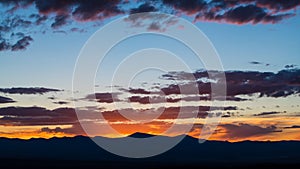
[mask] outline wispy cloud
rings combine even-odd
[[[59,92],[63,90],[55,89],[40,87],[14,87],[12,88],[0,88],[0,93],[17,94],[44,94],[50,92]]]
[[[13,99],[6,97],[0,96],[0,104],[3,103],[14,103],[15,101]]]

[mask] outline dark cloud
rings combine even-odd
[[[38,107],[7,107],[5,108],[0,108],[0,115],[3,116],[0,120],[0,125],[14,125],[18,126],[35,125],[51,125],[68,124],[72,124],[76,122],[77,120],[76,111],[75,113],[74,109],[68,108],[61,108],[53,110],[49,110],[44,108]]]
[[[238,1],[216,0],[208,1],[194,0],[191,2],[185,0],[183,4],[182,1],[164,0],[166,5],[170,5],[174,8],[175,12],[184,13],[193,16],[196,14],[195,21],[205,21],[224,22],[236,24],[246,24],[250,23],[254,24],[261,23],[276,23],[284,19],[291,17],[295,15],[295,13],[290,11],[292,9],[296,9],[297,6],[299,6],[299,2],[289,2],[281,1],[281,2],[266,0],[244,0]]]
[[[40,87],[31,87],[27,88],[23,87],[15,87],[13,88],[0,88],[0,92],[4,93],[15,94],[44,94],[50,92],[58,92],[63,90],[55,89]]]
[[[277,73],[269,72],[247,71],[229,71],[225,72],[226,78],[227,92],[227,96],[234,97],[238,95],[251,95],[257,93],[259,93],[261,97],[265,96],[270,97],[284,97],[296,94],[300,94],[300,69],[291,69],[287,70],[282,70]],[[222,84],[224,80],[219,78],[221,73],[222,72],[214,71],[214,77],[208,77],[208,73],[205,71],[198,71],[192,74],[194,78],[199,80],[198,81],[199,94],[210,94],[211,90],[211,83],[206,81],[211,80],[217,81]],[[172,72],[162,76],[162,78],[168,80],[187,81],[191,80],[191,73],[181,72]],[[167,86],[160,89],[167,95],[176,94],[180,94],[180,86],[173,84]],[[191,85],[188,81],[187,83],[181,84],[187,88]],[[189,94],[195,94],[194,92]]]
[[[3,39],[2,40],[0,36],[0,51],[5,51],[10,49],[11,48],[9,43],[5,42],[7,41]]]
[[[20,6],[24,7],[33,3],[35,1],[33,0],[0,0],[0,4],[1,3],[4,5],[13,5]]]
[[[18,15],[10,15],[9,17],[5,18],[2,19],[0,23],[0,35],[4,33],[14,33],[14,30],[19,29],[23,29],[28,28],[32,25],[32,21],[28,20],[25,19]]]
[[[45,127],[41,129],[41,132],[54,133],[64,132],[64,130],[62,128],[58,127],[57,127],[53,129],[48,128],[50,127]]]
[[[270,66],[272,64],[260,62],[256,61],[252,61],[248,63],[255,65],[259,65]]]
[[[173,7],[176,10],[180,10],[178,11],[183,12],[189,15],[191,14],[195,14],[202,11],[207,8],[207,2],[203,0],[188,0],[190,1],[182,0],[163,0],[163,2],[165,5],[169,5]]]
[[[87,31],[85,29],[75,28],[71,28],[70,31],[73,32],[77,32],[82,33]]]
[[[121,93],[94,93],[96,94],[91,94],[85,97],[87,98],[84,99],[88,99],[91,100],[96,99],[97,102],[102,103],[113,103],[114,101],[117,102],[115,101],[120,101],[118,97],[118,95]]]
[[[67,32],[66,31],[60,30],[56,30],[52,32],[54,33],[58,33],[65,34],[66,36]]]
[[[104,117],[107,121],[113,122],[120,121],[125,121],[123,122],[129,121],[133,119],[136,120],[140,120],[151,119],[155,116],[155,119],[166,120],[173,120],[178,118],[179,112],[181,113],[180,119],[181,118],[183,119],[196,117],[201,118],[205,118],[208,116],[208,112],[204,111],[210,109],[210,107],[202,106],[197,107],[195,106],[186,106],[184,107],[172,107],[164,108],[166,107],[161,107],[157,109],[130,109],[132,108],[118,110],[106,111],[102,111],[102,113]],[[130,119],[126,118],[128,117],[132,117]]]
[[[287,97],[287,96],[300,94],[300,69],[290,69],[288,70],[283,70],[276,73],[272,72],[244,71],[229,71],[225,72],[226,78],[227,94],[226,99],[232,101],[246,101],[249,99],[244,99],[237,96],[240,95],[248,95],[250,96],[258,93],[260,97]],[[175,80],[181,82],[180,86],[176,84],[171,84],[165,87],[157,88],[152,91],[141,88],[120,89],[123,91],[133,94],[149,95],[147,97],[143,96],[135,96],[130,98],[131,102],[149,103],[149,99],[153,96],[150,95],[160,94],[162,91],[166,96],[173,95],[181,95],[180,88],[186,88],[184,89],[195,88],[190,85],[194,85],[193,78],[197,79],[197,83],[200,95],[195,96],[196,92],[186,90],[183,96],[179,97],[181,100],[188,101],[211,100],[211,83],[216,83],[213,81],[217,81],[219,83],[224,83],[224,79],[220,79],[222,72],[212,71],[213,77],[209,77],[207,71],[200,70],[192,74],[184,72],[171,72],[167,74],[162,75],[161,79],[170,80]],[[218,100],[219,98],[215,97],[214,99]],[[220,96],[220,99],[224,98]]]
[[[47,125],[75,125],[79,123],[78,121],[77,114],[81,114],[80,115],[82,118],[92,120],[99,119],[99,114],[100,112],[95,109],[81,110],[75,111],[75,109],[71,108],[59,108],[51,110],[41,107],[6,107],[4,108],[0,108],[0,116],[2,116],[2,118],[0,118],[0,125],[2,125],[7,126],[5,125],[14,126],[24,126]]]
[[[152,13],[143,13],[139,15],[130,15],[124,20],[131,23],[129,24],[133,27],[141,27],[145,28],[149,31],[159,32],[163,32],[167,29],[173,26],[177,26],[176,25],[178,22],[178,18],[172,16],[166,15],[161,15],[157,16],[156,14]]]
[[[256,65],[263,64],[261,62],[253,61],[252,61],[248,63]]]
[[[149,117],[153,117],[153,115],[159,119],[174,119],[178,118],[179,112],[182,113],[180,117],[181,119],[196,117],[201,118],[205,118],[208,116],[218,115],[213,113],[208,113],[208,111],[213,110],[233,109],[233,107],[219,107],[199,106],[185,106],[183,107],[170,107],[166,108],[162,107],[157,109],[142,109],[138,110],[129,108],[128,109],[124,109],[108,111],[101,111],[98,109],[81,110],[77,112],[81,114],[80,116],[86,120],[103,120],[99,115],[100,112],[108,122],[125,122],[130,120],[126,118],[128,114],[132,117],[139,119],[143,119]],[[77,116],[76,111],[72,108],[59,108],[52,110],[47,109],[42,107],[7,107],[3,108],[0,108],[0,125],[18,126],[51,125],[78,125],[78,120]]]
[[[26,49],[30,44],[31,40],[32,41],[34,40],[29,36],[25,36],[20,39],[14,44],[9,43],[7,40],[3,39],[0,38],[0,51],[5,51],[9,50],[13,51],[17,51]]]
[[[126,14],[131,14],[143,12],[151,12],[155,11],[182,15],[186,15],[194,19],[194,21],[203,21],[220,22],[234,24],[248,24],[269,23],[274,24],[291,17],[295,15],[295,11],[300,4],[300,0],[282,0],[278,1],[266,0],[242,0],[238,1],[218,0],[166,0],[144,1],[131,1],[125,2],[121,0],[59,0],[20,0],[16,1],[10,0],[7,1],[1,0],[0,3],[8,13],[3,17],[3,21],[0,25],[0,30],[3,34],[14,32],[14,29],[23,29],[26,38],[12,41],[9,37],[4,38],[0,36],[0,51],[11,50],[15,51],[26,48],[32,40],[32,29],[38,26],[43,30],[37,29],[36,31],[44,32],[49,30],[48,27],[55,29],[62,28],[68,23],[77,22],[101,22],[106,19],[117,15]],[[153,31],[164,31],[175,22],[173,21],[165,21],[158,19],[163,22],[155,21],[148,26],[148,30]],[[16,16],[17,9],[27,10],[28,16]],[[29,9],[35,8],[38,12],[30,13]],[[133,26],[140,26],[137,22],[132,22]],[[24,28],[29,28],[25,32]],[[48,24],[50,22],[53,24]]]
[[[286,18],[288,18],[294,15],[295,14],[276,14],[276,15],[269,13],[263,8],[250,4],[252,5],[243,6],[239,6],[235,8],[231,9],[227,11],[222,15],[218,15],[216,19],[219,20],[224,20],[231,23],[239,24],[254,23],[252,24],[263,23],[276,23]]]
[[[31,40],[32,42],[33,40],[30,36],[26,36],[16,42],[15,44],[11,46],[11,50],[14,51],[23,50],[27,48],[30,44]]]
[[[55,104],[64,105],[69,103],[70,102],[62,101],[58,101],[56,102],[52,102]]]
[[[26,28],[31,26],[32,22],[28,20],[23,19],[19,16],[14,17],[10,18],[9,18],[3,22],[6,22],[10,28],[10,29],[15,28]]]
[[[158,103],[173,103],[178,102],[182,99],[178,98],[166,98],[158,96],[151,96],[153,97],[145,96],[146,97],[138,96],[132,96],[127,99],[131,102],[137,102],[141,104]]]
[[[29,17],[29,18],[34,19],[34,23],[37,25],[40,25],[45,22],[48,18],[47,16],[38,14],[31,14]]]
[[[16,102],[12,99],[7,97],[0,96],[0,104],[3,103],[11,103]]]
[[[87,1],[83,0],[78,0],[76,4],[77,6],[73,12],[72,13],[75,19],[81,21],[85,21],[102,20],[108,17],[114,16],[119,14],[123,13],[121,9],[119,9],[118,5],[119,5],[121,1],[119,0],[104,0],[100,1],[96,0],[91,0]]]
[[[69,18],[69,15],[57,15],[55,18],[54,24],[53,22],[51,25],[51,27],[55,29],[59,28],[67,23],[67,19]]]
[[[122,88],[119,90],[128,92],[132,94],[151,94],[151,91],[147,91],[147,90],[141,88],[137,88],[137,89],[132,88],[126,89]]]
[[[242,123],[237,125],[233,124],[227,124],[219,125],[227,131],[225,131],[227,139],[233,139],[246,138],[254,136],[260,136],[268,134],[275,132],[281,132],[281,130],[279,130],[274,126],[263,127],[247,124]]]
[[[21,30],[23,31],[28,29],[32,26],[32,22],[29,20],[22,19],[20,16],[16,16],[12,15],[7,18],[4,18],[0,23],[0,51],[9,51],[7,50],[16,51],[26,49],[30,44],[31,41],[33,41],[32,37],[20,31]]]
[[[166,102],[173,103],[181,101],[206,101],[211,100],[211,96],[204,96],[198,95],[194,96],[190,95],[172,98],[173,97],[166,97],[164,98],[160,96],[155,96],[161,92],[157,91],[150,91],[140,88],[131,88],[127,90],[127,89],[122,88],[121,91],[124,91],[135,95],[131,96],[127,99],[132,102],[137,102],[142,104],[157,103],[161,103]],[[169,87],[164,88],[160,88],[167,96],[169,95],[176,94],[181,94],[180,91],[179,87],[175,85],[173,85],[174,87],[172,91],[170,91]],[[249,99],[242,98],[234,96],[227,96],[226,99],[228,101],[248,101]],[[224,100],[224,97],[216,97],[213,99],[220,100]],[[148,95],[146,96],[138,96],[140,95]],[[192,94],[196,94],[194,93],[189,93]]]
[[[280,114],[283,112],[270,111],[272,112],[264,112],[257,114],[253,115],[256,116],[262,116],[269,115]]]
[[[220,117],[224,118],[228,118],[234,116],[234,114],[230,112],[225,112],[227,113],[222,113],[224,114]]]
[[[147,12],[154,12],[158,10],[153,6],[147,3],[143,3],[145,4],[141,4],[139,7],[130,9],[130,14],[138,13]]]
[[[298,125],[294,125],[292,126],[286,127],[283,129],[300,129],[300,126]]]
[[[283,68],[289,69],[293,69],[298,66],[294,64],[289,64],[291,65],[285,65],[285,67]]]
[[[180,100],[187,101],[208,101],[212,99],[210,96],[185,96],[181,98],[180,99]],[[240,97],[231,96],[227,96],[226,99],[228,101],[248,101],[249,99],[240,98]],[[222,100],[220,101],[224,100],[224,97],[216,97],[213,99],[218,100]]]
[[[66,13],[70,12],[72,6],[73,7],[75,4],[75,0],[52,0],[48,1],[40,0],[35,0],[35,5],[37,9],[38,9],[40,13],[46,14],[51,13],[55,13],[59,14]]]
[[[257,5],[263,7],[267,8],[271,10],[280,11],[284,11],[288,10],[295,9],[300,5],[300,1],[298,0],[256,0]]]
[[[52,96],[50,97],[48,97],[48,99],[53,100],[58,99],[56,97]]]
[[[0,21],[0,51],[9,51],[7,50],[15,51],[24,50],[29,46],[31,41],[33,41],[32,34],[39,32],[45,33],[48,30],[49,24],[47,23],[52,22],[52,24],[50,24],[51,28],[56,29],[61,28],[70,22],[75,21],[102,21],[107,18],[123,13],[118,7],[121,1],[117,0],[104,0],[100,1],[96,0],[91,0],[87,1],[83,0],[52,0],[48,1],[40,0],[26,0],[12,1],[0,1],[0,5],[4,5],[4,6],[10,14],[4,15],[1,23]],[[28,12],[28,16],[25,15],[19,16],[13,12],[19,9],[28,10],[29,5],[37,9],[38,13],[33,13]],[[18,30],[22,30],[25,36],[18,39],[9,38],[9,34],[13,33]],[[38,25],[40,29],[36,28]]]
[[[80,123],[74,123],[76,124],[72,124],[72,126],[68,128],[65,128],[57,127],[53,129],[49,128],[50,127],[45,127],[41,129],[41,132],[54,133],[63,133],[67,134],[82,135],[86,135],[85,131],[84,130],[81,126]]]
[[[1,4],[10,5],[17,9],[22,8],[31,4],[36,7],[40,14],[46,15],[55,14],[58,16],[62,15],[71,14],[77,19],[81,21],[90,20],[94,20],[103,19],[103,18],[122,13],[118,6],[121,2],[120,0],[104,0],[100,1],[96,0],[91,0],[87,1],[83,0],[52,0],[48,1],[40,0],[30,0],[32,1],[24,0],[18,1],[0,1]]]
[[[157,117],[157,119],[163,119],[161,120],[169,119],[173,120],[178,118],[179,113],[181,113],[180,117],[181,119],[192,118],[203,118],[217,116],[221,116],[222,114],[220,111],[225,110],[237,110],[237,107],[233,106],[221,107],[199,106],[183,106],[179,107],[162,107],[155,109],[133,109],[131,108],[115,110],[107,111],[103,111],[101,112],[105,118],[107,120],[111,122],[118,121],[131,121],[125,117],[132,117],[135,119],[147,119],[147,117]],[[215,113],[210,111],[219,111],[219,112]]]

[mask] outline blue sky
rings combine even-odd
[[[253,24],[238,25],[227,23],[217,23],[201,21],[194,24],[204,32],[211,41],[220,55],[223,65],[226,70],[248,70],[277,71],[283,69],[285,65],[299,63],[299,54],[300,50],[299,46],[300,42],[299,23],[300,15],[294,17],[275,24],[261,24],[251,25]],[[82,47],[91,35],[102,26],[89,27],[84,33],[75,32],[59,33],[53,33],[53,31],[49,31],[45,33],[35,33],[33,36],[34,40],[30,46],[25,50],[14,52],[7,51],[1,52],[0,63],[1,63],[0,74],[2,78],[1,87],[22,86],[44,86],[70,89],[72,81],[72,77],[75,61]],[[177,53],[182,49],[174,48],[166,46],[172,52]],[[252,61],[262,62],[264,64],[258,65],[248,64]],[[78,23],[79,28],[85,26],[91,23]],[[193,69],[202,68],[202,65],[193,65]],[[108,19],[101,24],[106,24],[113,19]],[[26,10],[25,14],[33,12],[30,10]],[[190,16],[185,18],[192,22]],[[66,30],[69,26],[66,27],[61,30]],[[265,64],[271,64],[266,67]]]

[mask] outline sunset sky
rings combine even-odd
[[[205,121],[212,114],[223,117],[218,126],[209,139],[235,141],[250,140],[271,141],[288,140],[300,140],[300,66],[299,54],[300,35],[299,31],[300,25],[299,0],[193,0],[189,1],[157,0],[150,1],[134,0],[88,0],[48,0],[0,0],[0,137],[29,139],[30,138],[45,138],[69,136],[86,135],[81,127],[75,112],[74,101],[85,118],[80,122],[96,126],[92,136],[121,137],[100,127],[108,122],[116,131],[125,136],[136,132],[161,134],[176,123],[179,129],[166,133],[170,136],[185,134],[179,127],[194,123],[188,134],[194,137],[198,137]],[[81,98],[73,98],[72,81],[76,60],[84,44],[95,32],[114,20],[139,12],[160,12],[174,15],[187,20],[201,30],[209,39],[218,53],[225,71],[227,90],[226,102],[222,101],[223,107],[210,107],[211,90],[210,83],[225,83],[217,77],[222,70],[213,70],[217,78],[210,80],[203,65],[188,48],[178,42],[168,38],[153,35],[135,36],[114,47],[100,66],[95,78],[95,94],[77,90]],[[109,81],[117,66],[125,57],[139,49],[159,47],[178,55],[191,68],[192,72],[187,72],[181,69],[170,72],[150,71],[138,75],[130,85],[120,83],[111,85]],[[181,94],[178,85],[188,86],[192,84],[191,75],[195,78],[199,88],[199,94],[191,93]],[[120,111],[136,116],[137,120],[130,120],[121,115]],[[137,117],[154,117],[152,121],[144,122]],[[144,62],[149,62],[153,59],[160,60],[159,56],[149,56]],[[165,32],[167,28],[155,27],[154,32]],[[184,115],[178,120],[177,115],[181,107]],[[108,39],[113,35],[107,34],[103,39]],[[195,118],[189,116],[197,110]],[[178,27],[178,31],[184,31],[184,27]],[[174,60],[169,60],[168,64],[175,64]],[[101,112],[105,119],[98,118]]]

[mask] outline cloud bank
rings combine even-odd
[[[0,51],[14,51],[23,50],[27,48],[33,40],[32,35],[32,28],[40,27],[43,33],[50,29],[59,32],[58,30],[65,29],[66,32],[75,32],[72,30],[81,30],[77,32],[84,32],[84,30],[75,27],[67,30],[64,28],[73,23],[92,22],[101,22],[112,17],[127,14],[131,14],[143,12],[160,12],[174,14],[183,16],[187,16],[196,22],[212,22],[234,24],[275,24],[296,15],[296,11],[300,4],[300,0],[281,0],[277,1],[269,0],[208,0],[192,0],[188,1],[184,0],[130,1],[122,0],[88,0],[53,0],[49,1],[37,0],[1,0],[0,5],[3,10],[3,20],[0,24]],[[17,14],[20,9],[27,11],[21,15]],[[157,25],[153,24],[151,28],[159,30]],[[11,37],[12,34],[18,34],[18,36]]]

